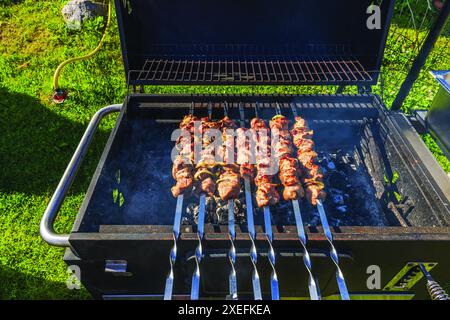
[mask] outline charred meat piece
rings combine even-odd
[[[220,198],[225,201],[230,199],[234,199],[238,198],[240,191],[240,181],[239,166],[235,165],[225,165],[220,168],[221,172],[219,180],[217,182],[218,186],[218,190]]]
[[[270,137],[264,120],[255,117],[251,122],[251,128],[255,130],[258,134],[257,138],[255,139],[258,147],[258,151],[256,157],[256,162],[257,174],[254,180],[257,187],[256,196],[257,205],[260,207],[276,204],[279,200],[279,194],[276,189],[277,185],[272,182],[273,176],[271,168],[273,165],[271,158]],[[267,132],[263,132],[264,129]]]
[[[210,129],[217,129],[220,127],[220,123],[215,121],[211,121],[208,117],[201,118],[202,148],[199,162],[196,167],[197,171],[195,175],[195,179],[197,183],[197,188],[200,193],[204,193],[209,196],[214,196],[216,189],[216,183],[214,180],[216,176],[215,173],[216,162],[215,161],[215,151],[213,146],[211,146],[212,138],[211,132],[207,131]]]
[[[179,139],[176,143],[177,149],[181,151],[174,161],[172,169],[172,177],[176,180],[176,184],[170,189],[174,197],[177,197],[185,192],[190,190],[193,184],[194,179],[193,172],[194,171],[192,163],[193,157],[192,138],[189,142],[182,139]],[[189,115],[184,117],[179,126],[180,129],[188,131],[193,138],[194,123],[197,119],[193,115]]]
[[[307,199],[311,204],[316,205],[318,199],[323,199],[326,195],[324,191],[323,176],[319,166],[315,162],[318,154],[314,150],[314,143],[312,139],[313,135],[313,130],[310,130],[305,120],[300,117],[296,117],[291,133],[293,137],[293,142],[297,149],[297,157],[302,173],[301,178],[304,186]]]
[[[285,117],[281,115],[274,116],[269,124],[273,135],[278,138],[278,142],[274,145],[275,155],[279,160],[279,178],[284,187],[283,194],[283,198],[286,200],[294,200],[304,196],[304,191],[299,180],[298,169],[298,161],[293,156],[293,149],[292,142],[289,130],[289,120]]]
[[[230,134],[227,134],[227,130],[236,128],[237,126],[235,122],[226,116],[220,121],[220,126],[222,130],[222,136],[223,144],[221,151],[224,162],[219,169],[219,180],[217,181],[218,187],[219,195],[222,200],[237,199],[240,192],[240,170],[239,165],[233,163],[235,154],[234,149],[234,136]]]
[[[238,128],[236,131],[236,136],[237,162],[240,166],[240,175],[244,178],[253,179],[254,175],[254,169],[253,160],[251,155],[252,149],[254,152],[254,147],[256,143],[254,137],[248,129],[244,128]]]

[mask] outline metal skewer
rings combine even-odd
[[[273,246],[273,237],[272,230],[271,215],[269,206],[263,207],[264,215],[265,234],[269,244],[268,259],[272,269],[271,276],[271,292],[272,300],[279,300],[279,288],[277,275],[275,266],[276,264],[276,257],[275,252]],[[256,118],[259,118],[258,111],[258,101],[255,105],[255,114]]]
[[[199,207],[199,213],[197,223],[197,232],[198,244],[195,251],[195,256],[196,268],[194,272],[192,277],[191,288],[191,300],[199,300],[200,280],[200,264],[202,260],[203,254],[203,249],[202,244],[204,236],[205,209],[206,205],[206,194],[203,192],[200,196]],[[211,121],[212,111],[212,107],[211,103],[208,103],[208,117]]]
[[[248,230],[251,242],[250,255],[251,261],[253,266],[252,279],[253,291],[255,300],[262,300],[262,296],[261,291],[259,274],[257,270],[257,251],[255,243],[256,235],[254,223],[253,208],[252,204],[251,187],[249,178],[245,176],[244,181],[244,186],[246,202],[247,220]],[[242,128],[245,127],[245,119],[244,110],[242,104],[239,104],[240,117],[241,119],[240,123]]]
[[[234,210],[234,200],[229,198],[228,203],[228,226],[230,242],[231,244],[229,252],[229,259],[231,267],[229,278],[229,292],[231,300],[237,300],[238,296],[237,291],[237,281],[235,265],[236,259],[236,251],[234,243],[236,235],[235,231]]]
[[[200,264],[202,259],[203,253],[202,242],[204,235],[205,208],[206,198],[204,193],[200,195],[199,214],[197,224],[197,233],[198,243],[197,247],[195,251],[195,256],[196,268],[192,277],[191,294],[191,300],[199,300],[200,274]]]
[[[332,235],[327,219],[324,209],[323,204],[319,198],[317,201],[317,207],[319,214],[322,226],[324,230],[325,235],[330,245],[330,256],[332,260],[336,267],[336,278],[342,300],[350,300],[349,294],[346,285],[345,281],[344,276],[339,266],[339,262],[338,255],[333,243],[333,239]]]
[[[310,256],[306,246],[307,242],[306,234],[305,233],[299,204],[298,199],[293,199],[292,203],[298,236],[301,244],[303,248],[303,261],[309,275],[308,284],[309,291],[311,300],[319,300],[318,289],[312,273],[312,264]],[[278,103],[276,103],[276,115],[282,115],[280,107]],[[294,116],[297,116],[297,113],[295,109],[292,109]]]
[[[325,211],[322,203],[320,199],[317,199],[317,207],[324,232],[326,238],[329,243],[330,247],[330,256],[336,268],[336,278],[342,300],[350,300],[348,290],[345,281],[344,276],[339,266],[339,262],[338,255],[333,243],[333,237],[330,229]],[[295,117],[297,117],[297,112],[294,106],[291,104],[292,111]]]
[[[174,266],[176,261],[177,253],[177,241],[179,237],[180,233],[180,229],[182,212],[183,201],[184,195],[180,194],[177,198],[176,212],[175,215],[173,229],[173,246],[171,250],[169,258],[170,266],[170,270],[168,275],[166,279],[164,296],[164,300],[171,300],[172,296],[174,277]]]
[[[173,233],[173,246],[170,252],[169,259],[170,265],[170,269],[166,279],[164,295],[164,300],[171,300],[172,298],[173,287],[174,279],[174,266],[176,261],[177,253],[177,240],[179,239],[182,213],[183,202],[184,198],[184,194],[180,194],[177,198],[176,210],[174,219],[173,230],[172,235]],[[193,116],[194,109],[194,105],[195,104],[191,103],[189,114]]]
[[[234,200],[229,198],[228,203],[228,230],[230,242],[230,248],[228,256],[231,268],[229,276],[229,291],[230,299],[237,300],[238,296],[237,289],[237,278],[235,266],[236,260],[236,250],[234,242],[236,235],[235,229],[234,208]],[[224,116],[228,116],[228,105],[226,101],[224,104]]]

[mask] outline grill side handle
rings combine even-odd
[[[69,189],[83,160],[101,121],[105,116],[111,113],[120,111],[122,107],[122,104],[115,104],[104,107],[96,112],[90,122],[77,147],[54,193],[45,211],[40,223],[40,234],[43,240],[49,244],[54,246],[69,247],[69,234],[58,234],[55,232],[53,224]]]

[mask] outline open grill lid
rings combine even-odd
[[[176,84],[318,84],[322,85],[335,84],[371,85],[377,82],[393,7],[393,0],[323,0],[317,1],[305,0],[116,0],[116,9],[120,32],[122,50],[128,85]],[[379,11],[367,9],[373,3],[378,5]],[[381,23],[376,27],[377,17]]]

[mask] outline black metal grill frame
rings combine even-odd
[[[149,294],[157,299],[164,289],[164,276],[168,269],[168,261],[164,260],[160,263],[153,262],[169,252],[172,245],[172,225],[150,225],[100,224],[98,231],[82,229],[83,222],[87,222],[86,209],[93,199],[93,192],[103,171],[108,154],[115,152],[113,145],[119,138],[130,143],[123,128],[124,123],[140,116],[155,117],[169,121],[178,119],[187,113],[193,103],[207,113],[205,102],[211,101],[215,107],[226,99],[232,106],[239,102],[251,103],[256,100],[261,102],[260,116],[265,117],[273,106],[273,102],[278,101],[281,108],[288,108],[285,104],[294,103],[301,105],[302,115],[314,117],[319,112],[325,112],[336,122],[339,114],[350,122],[363,116],[372,117],[374,111],[380,118],[380,123],[386,130],[386,134],[398,148],[396,152],[405,162],[405,166],[421,185],[422,192],[431,194],[431,202],[437,205],[439,201],[436,197],[440,192],[431,175],[423,169],[427,157],[419,159],[412,146],[404,140],[401,124],[407,121],[399,115],[387,111],[378,97],[371,95],[237,96],[157,96],[137,94],[129,96],[113,130],[76,221],[69,239],[71,247],[66,253],[65,260],[69,265],[78,265],[82,270],[84,286],[97,298],[102,298],[104,294]],[[440,279],[447,279],[446,271],[449,262],[447,253],[450,242],[449,227],[434,227],[429,225],[418,227],[414,226],[402,227],[341,227],[333,229],[334,241],[338,249],[341,266],[347,276],[348,287],[354,292],[365,292],[366,271],[360,266],[378,265],[389,275],[395,275],[407,261],[415,261],[419,255],[423,261],[439,261],[440,268],[433,274]],[[302,278],[303,273],[298,272],[299,257],[303,254],[298,244],[297,234],[294,225],[274,229],[275,249],[279,254],[278,263],[282,295],[295,297],[307,295],[307,286]],[[228,236],[222,228],[220,232],[207,226],[205,237],[205,263],[202,270],[206,283],[210,283],[215,291],[204,291],[205,295],[222,298],[227,270],[216,266],[223,266],[227,258]],[[180,294],[188,293],[190,277],[193,271],[192,255],[197,244],[197,236],[193,227],[187,225],[180,236],[178,256],[185,262],[176,264],[175,293]],[[320,226],[306,229],[310,251],[313,256],[316,273],[320,279],[328,279],[333,276],[334,269],[328,256],[323,230]],[[113,257],[127,260],[128,270],[134,276],[122,278],[105,273],[105,261]],[[241,296],[251,295],[248,278],[250,258],[243,256],[238,259],[238,268],[242,273],[238,277]],[[237,229],[236,246],[240,255],[249,251],[249,238],[245,230]],[[267,297],[270,290],[267,279],[269,266],[265,258],[257,265],[262,276],[262,291]],[[321,282],[321,292],[325,297],[338,291],[333,281]],[[267,245],[262,228],[257,230],[257,246],[260,253],[267,252]],[[233,119],[237,117],[237,107],[229,107]],[[427,297],[423,289],[418,297]],[[202,290],[210,290],[202,284]],[[420,141],[418,136],[411,141]],[[425,212],[424,216],[428,217],[430,212]]]

